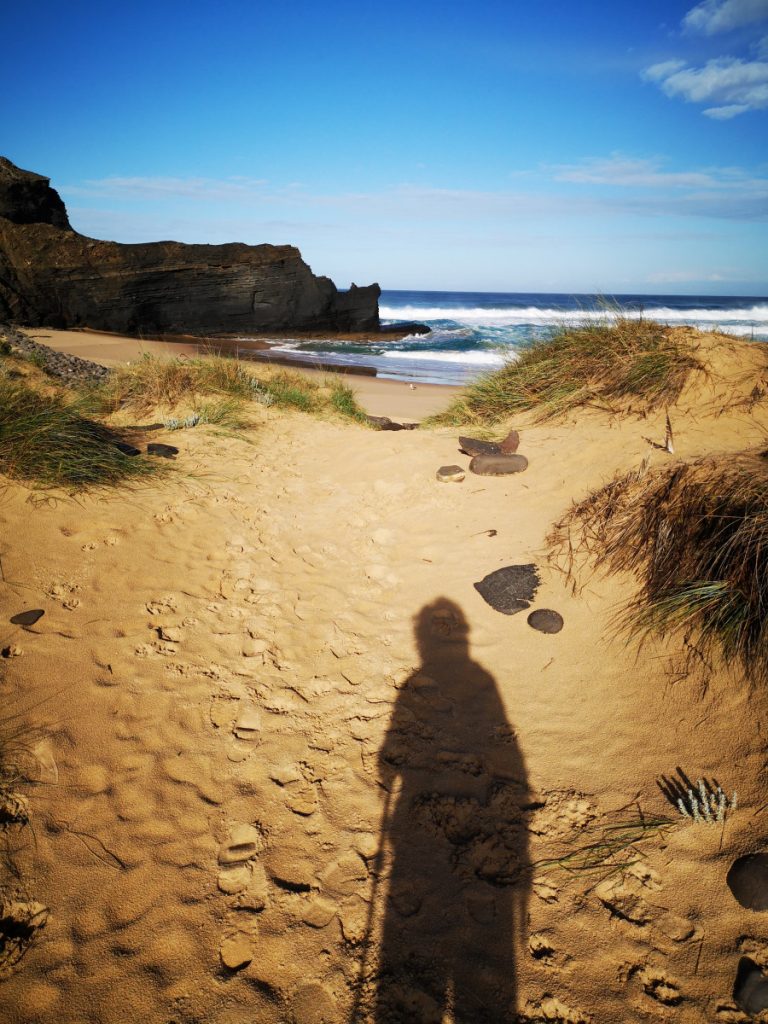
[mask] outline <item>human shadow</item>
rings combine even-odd
[[[515,955],[526,928],[529,885],[528,841],[524,815],[529,796],[524,761],[492,676],[469,655],[469,628],[460,607],[445,598],[421,609],[414,622],[422,664],[400,689],[379,755],[379,774],[388,793],[381,832],[381,876],[389,880],[378,959],[375,1000],[369,1018],[380,1024],[438,1024],[447,1018],[458,1024],[507,1024],[517,1018]]]

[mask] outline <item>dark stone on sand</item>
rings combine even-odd
[[[484,577],[481,581],[474,584],[475,588],[489,605],[503,614],[511,615],[529,608],[540,583],[540,579],[536,565],[530,564],[508,566],[497,570]]]
[[[768,979],[758,965],[748,957],[742,957],[739,962],[733,993],[734,1002],[746,1013],[753,1016],[768,1008]]]
[[[436,473],[436,479],[440,482],[462,482],[465,478],[465,472],[462,467],[455,465],[447,465],[439,468]]]
[[[726,881],[734,897],[741,906],[756,911],[768,910],[768,853],[758,853],[739,857],[732,865],[727,875]]]
[[[553,634],[557,633],[562,629],[564,624],[562,616],[554,610],[548,609],[538,609],[527,616],[527,621],[530,626],[541,633]]]
[[[151,443],[147,445],[147,454],[154,455],[161,457],[174,459],[179,454],[179,450],[177,447],[161,443]]]
[[[137,456],[140,454],[140,450],[134,446],[126,442],[116,442],[115,446],[124,454],[128,456]]]
[[[379,332],[378,300],[381,290],[377,284],[340,291],[329,278],[315,275],[294,246],[263,244],[192,245],[171,241],[125,244],[88,238],[71,229],[63,202],[44,176],[19,168],[5,158],[0,158],[0,321],[21,322],[31,327],[88,328],[125,334],[248,335],[271,330],[315,330]]]
[[[407,430],[418,429],[419,423],[402,423],[392,420],[388,417],[384,416],[369,416],[365,417],[370,424],[380,430],[390,431]]]
[[[470,456],[488,456],[501,454],[501,449],[499,444],[461,436],[458,438],[460,450]]]
[[[515,430],[511,430],[505,439],[500,444],[500,450],[502,454],[507,455],[513,454],[517,451],[520,441],[519,433]]]
[[[11,617],[10,622],[15,625],[32,626],[45,614],[44,610],[38,609],[32,609],[17,614]]]
[[[478,475],[489,476],[499,476],[513,474],[525,471],[528,466],[528,460],[523,456],[518,454],[506,455],[478,455],[472,458],[469,467],[470,471]]]

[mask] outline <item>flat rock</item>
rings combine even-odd
[[[503,614],[511,615],[530,607],[530,603],[534,598],[541,581],[536,567],[533,563],[503,567],[491,573],[475,584],[475,588],[489,605]]]
[[[140,455],[140,450],[134,446],[126,442],[116,442],[115,447],[124,454],[131,457]]]
[[[517,454],[505,455],[500,454],[496,455],[477,455],[471,459],[469,470],[477,475],[490,476],[497,476],[513,474],[525,471],[528,466],[528,461],[524,456]]]
[[[389,431],[410,430],[417,429],[419,424],[415,422],[409,423],[403,423],[391,420],[389,417],[368,415],[366,418],[367,422],[379,430]]]
[[[245,705],[240,708],[238,716],[234,724],[233,729],[234,734],[238,739],[250,742],[259,742],[261,738],[261,718],[258,709],[252,705]]]
[[[242,864],[231,868],[228,868],[220,872],[217,879],[218,888],[223,892],[227,894],[236,894],[246,889],[250,882],[251,876],[250,867],[246,864]]]
[[[460,450],[470,456],[489,456],[502,454],[500,444],[477,439],[461,436],[458,438]]]
[[[13,624],[25,626],[32,626],[45,614],[44,610],[38,609],[31,609],[17,614],[11,617],[10,622]]]
[[[165,458],[174,459],[179,453],[179,449],[174,446],[161,443],[151,443],[147,445],[147,454]]]
[[[515,453],[519,447],[520,439],[519,433],[513,428],[500,444],[500,449],[501,453],[507,455]]]
[[[527,620],[529,626],[538,631],[543,633],[552,634],[558,633],[563,627],[564,623],[562,616],[554,610],[548,609],[538,609],[528,615]]]
[[[436,473],[436,479],[440,482],[462,482],[465,478],[465,472],[460,466],[454,465],[447,465],[439,468]]]
[[[758,853],[741,857],[734,861],[727,875],[727,884],[738,903],[743,907],[756,911],[768,910],[768,853]]]
[[[319,929],[326,927],[333,920],[336,915],[337,911],[336,905],[323,897],[317,896],[308,903],[302,919],[305,923],[311,927]]]

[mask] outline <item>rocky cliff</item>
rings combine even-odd
[[[259,333],[272,330],[377,331],[379,288],[376,284],[340,292],[329,278],[315,276],[296,247],[234,243],[222,245],[190,245],[170,241],[130,245],[91,239],[71,230],[64,205],[45,177],[21,169],[0,156],[0,319],[30,326],[81,327],[124,333],[216,335]]]

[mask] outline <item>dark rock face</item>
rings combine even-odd
[[[353,287],[340,293],[329,278],[315,276],[295,247],[233,243],[222,245],[191,245],[170,241],[131,245],[90,239],[71,230],[62,201],[44,177],[19,169],[5,159],[0,159],[0,320],[12,320],[29,326],[82,327],[125,333],[217,335],[283,330],[378,331],[379,286]]]
[[[34,173],[22,170],[0,155],[0,216],[17,224],[48,224],[67,231],[71,230],[64,204],[56,191],[50,187],[50,179]]]

